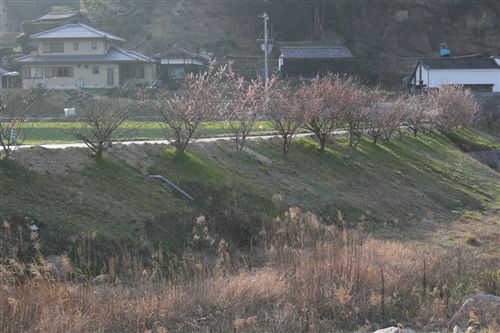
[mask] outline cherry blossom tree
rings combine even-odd
[[[478,104],[470,90],[466,89],[462,86],[458,85],[442,85],[439,90],[431,91],[429,94],[430,101],[431,120],[433,124],[441,133],[445,134],[449,132],[454,128],[472,123],[474,116],[478,109]]]
[[[224,89],[220,89],[220,84],[226,70],[224,67],[217,69],[214,63],[210,63],[207,71],[199,74],[190,74],[185,77],[178,92],[173,93],[164,88],[160,89],[151,105],[156,110],[165,131],[166,138],[175,148],[179,152],[184,152],[191,141],[196,138],[200,127],[204,121],[220,118],[220,112],[225,108],[221,105],[225,100],[223,96]]]
[[[342,126],[349,134],[349,143],[351,147],[355,147],[359,142],[363,133],[361,126],[365,120],[365,112],[362,112],[368,100],[368,93],[367,88],[362,86],[357,78],[350,76],[343,76],[336,79],[338,87],[337,88],[338,92],[336,95],[336,104],[339,110],[340,122]]]
[[[411,130],[415,138],[417,137],[419,132],[425,131],[426,127],[429,123],[430,119],[429,108],[429,100],[426,95],[411,95],[402,97],[403,102],[401,106],[403,110],[403,124],[410,130]]]
[[[314,133],[320,145],[320,151],[324,151],[328,140],[332,135],[333,131],[340,125],[340,114],[341,108],[338,102],[338,96],[342,94],[342,85],[335,81],[331,73],[323,77],[317,76],[312,85],[304,85],[296,92],[298,105],[303,111],[305,116],[304,123],[304,127]]]
[[[223,119],[225,124],[227,124],[231,136],[235,143],[237,152],[241,152],[245,144],[247,138],[258,116],[263,114],[265,108],[266,98],[266,91],[275,84],[276,78],[271,78],[267,84],[260,78],[258,78],[249,82],[245,82],[244,78],[235,74],[229,65],[226,71],[223,87],[224,91],[223,101],[221,107],[225,108]]]
[[[287,81],[286,83],[274,85],[268,92],[267,114],[270,126],[274,129],[283,140],[282,151],[284,155],[287,155],[294,137],[304,122],[304,111],[302,105],[303,101],[300,98],[300,94],[295,94]]]
[[[378,88],[366,92],[365,99],[365,105],[363,109],[363,112],[365,120],[366,133],[371,137],[374,144],[377,144],[378,140],[384,133],[386,122],[386,116],[388,108],[387,104],[385,103],[385,99]]]
[[[386,106],[383,119],[383,136],[385,140],[389,141],[395,133],[399,133],[399,137],[401,138],[403,134],[402,132],[402,128],[404,121],[404,110],[406,103],[405,97],[398,97],[393,101],[385,103]]]
[[[359,127],[363,119],[362,106],[366,98],[363,93],[363,89],[356,78],[348,76],[335,76],[331,74],[323,76],[317,76],[311,85],[305,85],[297,92],[299,104],[304,110],[305,118],[304,127],[314,133],[320,144],[320,150],[324,151],[326,144],[333,134],[334,130],[343,125],[349,132],[352,145],[361,131]]]

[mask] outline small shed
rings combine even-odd
[[[200,73],[206,66],[210,59],[208,56],[190,51],[182,47],[174,46],[174,47],[160,54],[155,57],[159,63],[159,79],[164,83],[178,82],[183,79],[186,74],[195,73],[193,74]]]
[[[295,77],[312,78],[318,74],[329,72],[334,73],[345,73],[351,70],[353,55],[350,50],[344,46],[322,45],[313,44],[305,45],[300,45],[280,44],[278,67],[279,72],[282,78],[291,78]]]
[[[436,88],[444,84],[457,84],[462,85],[476,92],[500,92],[500,58],[477,55],[470,55],[472,56],[423,58],[419,59],[407,81],[409,90],[413,92],[417,92],[423,89]]]

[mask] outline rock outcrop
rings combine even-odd
[[[476,294],[467,299],[453,317],[448,328],[454,332],[467,332],[465,333],[479,332],[481,328],[496,329],[500,329],[500,297],[498,296],[483,294]]]

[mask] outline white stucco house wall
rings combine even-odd
[[[467,57],[455,57],[423,58],[418,61],[413,72],[409,78],[408,83],[409,88],[415,90],[430,88],[438,88],[444,84],[460,84],[476,92],[500,92],[500,58],[495,57],[473,56]]]
[[[23,88],[71,89],[82,88],[109,88],[116,87],[126,84],[150,84],[157,78],[157,67],[154,60],[138,52],[124,49],[120,47],[126,40],[117,36],[94,28],[84,24],[77,24],[69,24],[53,29],[35,34],[29,37],[38,44],[38,50],[29,55],[22,56],[14,60],[21,65]]]

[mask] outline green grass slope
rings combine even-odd
[[[500,182],[498,173],[482,165],[462,152],[447,138],[440,135],[433,135],[416,138],[408,136],[377,145],[365,138],[356,149],[348,148],[346,138],[340,138],[321,155],[317,143],[311,138],[299,139],[293,144],[289,156],[283,157],[279,151],[279,140],[263,141],[250,141],[249,148],[273,160],[273,165],[269,166],[246,154],[236,154],[229,143],[224,142],[196,147],[194,153],[198,159],[216,165],[224,171],[224,177],[235,177],[254,186],[241,188],[242,193],[257,193],[268,198],[275,194],[281,194],[286,205],[296,205],[315,212],[329,222],[335,222],[339,210],[350,223],[364,223],[368,227],[391,226],[402,226],[406,223],[419,221],[423,218],[434,219],[447,219],[463,209],[479,209],[486,206],[498,204],[498,195],[500,191]],[[204,181],[195,174],[185,176],[182,172],[173,172],[173,178],[180,182]],[[483,139],[493,144],[496,139],[476,131],[476,135],[483,135]],[[203,197],[209,193],[193,187],[194,194]],[[167,175],[172,166],[164,168]]]
[[[196,216],[203,214],[211,227],[238,245],[248,245],[257,237],[263,223],[269,222],[283,209],[290,205],[296,205],[319,214],[326,223],[336,223],[339,210],[349,224],[361,224],[368,229],[387,227],[403,228],[420,223],[424,219],[435,222],[447,221],[465,210],[474,210],[500,205],[500,175],[466,155],[448,138],[436,134],[414,138],[409,135],[376,145],[364,138],[356,149],[349,148],[345,138],[339,137],[323,154],[319,152],[317,143],[311,138],[297,139],[287,157],[281,156],[279,139],[249,141],[249,148],[271,159],[272,166],[262,162],[246,152],[237,154],[229,141],[193,145],[189,153],[179,154],[164,146],[154,146],[144,150],[149,163],[147,173],[160,174],[172,180],[195,198],[192,203],[173,193],[162,183],[148,178],[143,170],[136,169],[131,161],[108,156],[102,161],[94,161],[80,170],[74,170],[64,174],[38,173],[30,170],[17,161],[0,161],[0,217],[23,227],[27,223],[35,223],[39,226],[44,248],[49,252],[60,252],[72,247],[72,239],[83,231],[96,231],[97,251],[109,252],[121,246],[150,248],[160,245],[170,251],[178,250],[188,239]],[[477,141],[486,146],[496,147],[500,140],[477,130],[464,130],[456,133],[464,142]],[[277,208],[271,197],[278,193],[282,199]]]
[[[184,226],[189,219],[189,214],[181,214],[186,208],[182,200],[177,199],[161,184],[140,174],[120,162],[108,158],[94,163],[80,172],[63,175],[40,174],[24,168],[19,162],[0,160],[0,215],[5,219],[21,225],[35,223],[40,229],[40,235],[45,249],[52,252],[59,252],[70,247],[73,240],[82,233],[96,230],[96,243],[100,251],[111,251],[123,245],[136,246],[149,244],[146,234],[150,224],[155,222],[162,223],[165,218],[172,226],[171,232],[164,235],[164,242],[173,246],[180,244]],[[175,219],[169,218],[166,213],[176,210]]]

